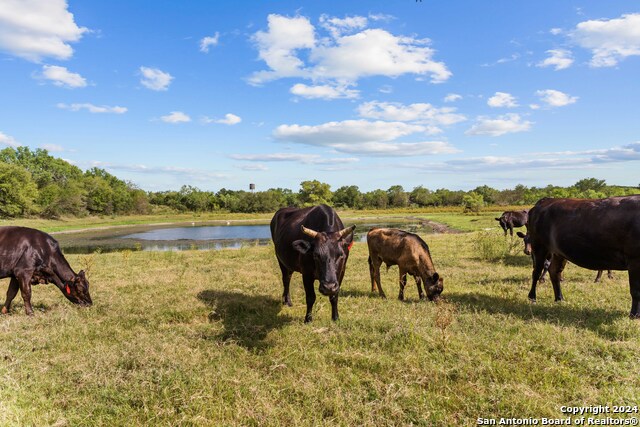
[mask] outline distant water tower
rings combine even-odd
[[[253,193],[255,189],[255,185],[254,183],[250,183],[249,186],[249,188]]]

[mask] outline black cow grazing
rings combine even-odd
[[[12,301],[20,290],[24,303],[26,314],[31,316],[33,312],[31,304],[31,285],[53,283],[60,289],[66,298],[75,304],[90,306],[92,302],[89,292],[89,284],[82,270],[77,274],[72,270],[60,249],[57,241],[49,235],[39,230],[24,227],[6,226],[0,228],[0,278],[11,278],[5,301],[1,311],[4,315],[9,312]]]
[[[386,297],[381,286],[380,273],[380,266],[384,262],[388,268],[394,265],[399,265],[399,299],[403,300],[407,274],[412,275],[415,279],[420,299],[424,299],[421,283],[423,283],[427,292],[427,297],[431,300],[438,298],[443,289],[443,280],[436,271],[433,264],[428,246],[418,235],[397,229],[387,228],[372,228],[367,235],[367,242],[369,250],[369,262],[372,293],[377,287],[381,297]]]
[[[517,232],[517,236],[523,239],[524,243],[524,253],[527,255],[531,255],[531,247],[529,235],[521,232]],[[545,276],[547,273],[551,263],[550,259],[546,259],[543,268],[539,281],[541,283],[545,282]],[[604,270],[598,270],[594,283],[600,282]],[[614,277],[611,270],[607,270],[607,277],[612,280]],[[562,274],[559,281],[563,281],[563,276]]]
[[[513,236],[513,228],[521,227],[526,225],[528,220],[528,211],[523,210],[521,211],[505,211],[499,218],[495,218],[499,223],[503,230],[506,237],[507,233],[507,229],[509,231],[511,236]]]
[[[560,278],[567,260],[581,267],[594,270],[628,270],[632,301],[630,317],[640,319],[640,195],[601,199],[564,199],[546,198],[539,200],[529,213],[528,231],[533,257],[532,286],[529,295],[530,300],[536,301],[536,287],[546,259],[551,258],[550,272],[556,302],[563,299],[560,284]]]
[[[344,228],[343,224],[334,209],[326,205],[321,205],[301,209],[289,207],[278,210],[271,221],[270,228],[276,254],[282,274],[283,286],[283,304],[292,305],[289,290],[291,277],[294,271],[302,273],[307,307],[305,323],[312,321],[312,310],[316,297],[313,285],[315,280],[319,280],[319,292],[329,297],[332,309],[332,320],[338,320],[338,297],[353,239],[354,226]]]

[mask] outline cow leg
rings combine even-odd
[[[282,273],[283,288],[282,303],[288,306],[292,306],[290,295],[290,283],[293,272],[289,270],[279,261],[279,265]]]
[[[555,300],[557,302],[564,300],[561,290],[560,283],[562,277],[562,273],[566,265],[567,261],[566,259],[558,255],[553,255],[551,260],[551,264],[549,268],[549,275],[551,279],[553,287]]]
[[[3,315],[6,314],[10,311],[10,307],[13,300],[17,294],[19,289],[19,284],[16,278],[12,277],[10,281],[8,289],[6,295],[6,299],[1,311]]]
[[[607,270],[607,277],[610,279],[614,279],[614,277],[611,270]]]
[[[534,263],[532,274],[532,286],[528,295],[528,297],[531,302],[536,302],[536,289],[537,283],[541,276],[542,271],[543,271],[546,258],[545,254],[539,251],[533,253],[533,265]]]
[[[30,284],[33,272],[29,271],[27,272],[23,272],[15,276],[19,284],[21,295],[23,299],[26,315],[33,315],[33,311],[31,303],[31,284]]]
[[[380,272],[380,268],[382,261],[377,256],[372,259],[370,255],[369,259],[369,263],[371,283],[371,291],[375,293],[376,287],[379,293],[382,298],[387,298],[383,290],[381,285]]]
[[[603,272],[603,270],[598,270],[597,275],[594,281],[594,283],[598,283],[601,279]]]
[[[339,318],[338,309],[338,298],[339,296],[340,295],[336,294],[332,296],[331,295],[330,300],[332,312],[332,320],[336,322]]]
[[[420,277],[418,276],[414,276],[419,296],[419,299],[423,300],[425,297],[425,295],[422,288],[422,281]],[[426,284],[425,287],[426,289]]]
[[[632,299],[632,302],[630,314],[630,318],[635,319],[640,318],[640,263],[629,267],[629,275],[630,291]]]
[[[548,272],[548,271],[550,264],[550,260],[545,260],[543,270],[539,280],[540,283],[544,283],[546,280],[545,281],[545,276]]]
[[[313,285],[315,280],[313,275],[303,275],[303,282],[305,291],[306,301],[307,308],[305,318],[305,323],[312,322],[312,311],[316,298],[315,290]],[[337,305],[337,299],[336,302]]]
[[[513,237],[513,225],[511,224],[509,224],[508,227],[510,234],[511,237]],[[506,237],[506,233],[505,231],[505,235]]]
[[[406,271],[400,268],[399,271],[399,292],[398,299],[401,301],[405,300],[404,299],[404,289],[406,285],[407,273]]]

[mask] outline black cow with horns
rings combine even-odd
[[[321,205],[301,209],[290,207],[280,209],[275,214],[270,225],[271,233],[275,248],[276,256],[281,270],[284,289],[283,294],[283,304],[292,306],[289,289],[293,271],[302,273],[307,307],[305,322],[312,321],[312,310],[316,297],[313,285],[315,280],[319,280],[319,292],[329,297],[332,309],[332,320],[338,320],[338,295],[345,272],[346,265],[353,239],[354,225],[346,229],[334,209],[326,205]]]
[[[24,227],[6,226],[0,228],[0,278],[11,278],[6,296],[6,300],[0,311],[4,314],[9,312],[12,301],[20,290],[24,303],[25,310],[27,315],[32,315],[33,311],[31,303],[31,286],[39,284],[52,283],[56,285],[67,299],[73,303],[83,306],[91,306],[92,302],[89,292],[89,284],[83,271],[76,274],[72,269],[62,253],[56,240],[48,234],[38,230]]]

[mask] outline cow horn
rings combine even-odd
[[[343,238],[351,233],[355,230],[356,226],[354,224],[353,226],[345,228],[339,231],[340,238]]]
[[[301,227],[303,233],[315,239],[318,233],[318,232],[311,229],[307,228],[303,225]]]

